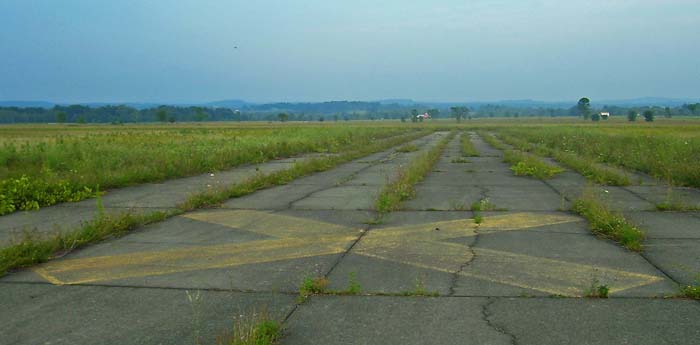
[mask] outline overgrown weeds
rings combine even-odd
[[[468,157],[476,157],[480,156],[479,152],[477,151],[472,142],[470,139],[469,135],[467,133],[463,133],[460,138],[461,146],[461,152],[463,156]]]
[[[216,191],[211,191],[194,195],[186,202],[179,206],[177,211],[165,212],[155,212],[144,214],[135,214],[127,213],[119,215],[105,215],[102,211],[93,221],[85,223],[79,228],[70,232],[55,234],[48,237],[37,234],[28,233],[16,243],[4,248],[0,249],[0,276],[4,275],[9,270],[33,265],[47,261],[54,257],[64,255],[74,249],[114,236],[120,236],[138,227],[163,220],[174,215],[199,208],[216,205],[229,198],[242,196],[270,186],[287,183],[298,177],[315,172],[328,169],[338,164],[423,136],[427,132],[415,132],[408,135],[386,139],[366,146],[360,149],[333,156],[313,159],[295,164],[293,168],[266,175],[260,174],[245,182]],[[97,200],[99,206],[100,202],[99,196]]]
[[[413,198],[415,195],[414,185],[423,179],[432,169],[439,159],[441,154],[445,147],[454,136],[456,132],[451,132],[434,147],[428,151],[418,155],[405,167],[399,169],[395,179],[384,187],[380,193],[375,203],[376,210],[380,213],[387,213],[399,209],[403,201]]]
[[[591,158],[560,150],[545,146],[540,144],[532,143],[520,138],[499,132],[499,138],[511,145],[522,151],[550,157],[562,164],[578,172],[592,182],[604,185],[625,186],[632,184],[629,176],[616,169],[606,167],[596,162]]]
[[[414,152],[419,150],[418,146],[417,146],[414,144],[406,144],[396,149],[396,152],[400,152],[405,153]]]
[[[302,282],[299,288],[299,292],[297,298],[297,303],[300,304],[304,303],[311,295],[356,295],[360,294],[362,289],[355,272],[350,272],[348,279],[348,285],[346,289],[342,290],[332,290],[327,288],[330,282],[326,277],[305,277]]]
[[[686,286],[681,286],[681,294],[686,297],[689,298],[693,299],[700,300],[700,285],[684,285]]]
[[[282,324],[278,321],[272,318],[266,308],[259,311],[254,311],[246,314],[242,314],[234,317],[233,323],[231,331],[217,338],[216,345],[270,345],[277,344],[282,335]]]
[[[591,298],[608,298],[609,293],[610,289],[608,285],[600,284],[600,281],[597,279],[593,279],[590,285],[584,292],[584,296]]]
[[[103,240],[107,238],[121,236],[138,227],[163,220],[176,213],[160,212],[153,212],[146,214],[137,214],[127,213],[119,215],[103,215],[73,231],[61,234],[55,234],[48,238],[44,238],[36,234],[28,233],[18,242],[7,247],[0,249],[0,276],[4,275],[8,270],[29,266],[47,261],[56,256],[62,256],[76,249],[91,243]]]
[[[377,141],[413,132],[413,129],[385,127],[348,126],[257,128],[210,127],[205,128],[139,126],[116,129],[109,127],[74,129],[58,128],[28,131],[20,128],[4,128],[0,144],[0,215],[19,210],[31,210],[58,203],[77,201],[94,196],[95,186],[99,185],[106,189],[115,188],[227,169],[244,164],[253,164],[306,153],[339,153],[372,144]],[[26,135],[31,135],[32,140],[26,140]]]
[[[514,172],[515,175],[522,176],[531,176],[540,179],[549,179],[560,173],[564,172],[564,169],[548,163],[536,156],[521,151],[511,150],[504,151],[504,161],[513,165],[509,168]]]
[[[591,231],[600,236],[616,241],[626,248],[637,252],[642,251],[642,242],[644,238],[643,232],[635,226],[629,223],[620,213],[613,211],[598,197],[591,191],[586,189],[581,197],[573,203],[572,210],[583,217],[588,221]]]
[[[308,297],[315,294],[321,294],[325,293],[328,286],[330,282],[326,277],[305,277],[299,289],[299,293],[297,299],[297,303],[301,304],[301,303],[305,302]]]
[[[259,190],[277,185],[287,184],[297,178],[318,172],[327,170],[341,163],[367,155],[381,150],[416,138],[425,134],[425,132],[421,132],[410,135],[392,138],[374,143],[358,149],[338,155],[310,159],[305,161],[297,162],[292,168],[269,174],[259,174],[242,183],[236,184],[223,188],[194,195],[178,207],[182,210],[187,211],[199,208],[217,205],[224,201],[229,199],[243,196]]]
[[[497,206],[491,202],[488,198],[484,198],[471,204],[470,210],[475,212],[482,211],[493,211],[498,210]]]
[[[506,150],[509,148],[505,145],[492,134],[487,132],[481,131],[479,131],[478,134],[484,141],[494,148],[500,150]]]
[[[424,279],[418,276],[415,281],[413,290],[405,291],[400,293],[399,295],[402,296],[428,297],[438,297],[440,292],[434,291],[428,291],[425,286]]]

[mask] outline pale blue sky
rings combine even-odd
[[[293,1],[167,0],[0,0],[0,100],[191,102],[238,98],[253,101],[317,101],[339,99],[365,100],[399,98],[439,101],[469,101],[511,99],[570,100],[584,95],[597,99],[629,98],[649,96],[700,98],[700,0],[602,0],[580,1],[542,0],[413,1],[405,0],[373,1],[364,0],[346,1],[314,0]]]

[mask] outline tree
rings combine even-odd
[[[462,106],[452,106],[454,107],[450,107],[451,112],[453,117],[458,121],[456,122],[461,122],[461,119],[466,116],[469,112],[469,108]]]
[[[196,121],[201,122],[207,119],[207,115],[201,108],[197,108],[195,112],[195,116],[194,117]]]
[[[165,109],[161,109],[156,112],[156,117],[159,122],[166,122],[168,119],[168,114],[166,110]]]
[[[665,107],[664,112],[664,116],[667,118],[671,118],[672,116],[672,111],[670,107]]]
[[[646,122],[653,122],[654,120],[655,115],[653,111],[651,110],[646,110],[643,114],[644,117]]]
[[[173,115],[171,115],[168,119],[169,122],[171,123],[175,123],[176,121],[176,117]]]
[[[59,111],[56,115],[56,121],[59,123],[65,123],[67,119],[67,116],[66,112],[62,111]]]
[[[418,116],[418,110],[416,109],[412,109],[411,112],[411,121],[415,123],[416,122],[418,121],[417,114]]]
[[[280,122],[285,122],[289,119],[289,115],[285,113],[279,113],[277,116]]]
[[[599,113],[593,113],[591,116],[591,120],[595,122],[597,122],[601,120],[601,117]]]
[[[693,104],[685,104],[684,107],[685,107],[690,111],[692,115],[696,115],[696,113],[699,109],[700,111],[700,103],[695,103]]]
[[[86,119],[84,115],[80,115],[77,119],[77,122],[81,124],[85,124],[86,123]]]
[[[319,122],[324,122],[325,120],[324,116],[320,116],[319,118]]]
[[[632,122],[636,121],[638,114],[635,110],[629,110],[627,114],[627,117],[628,121]]]
[[[589,118],[590,114],[590,99],[585,97],[582,97],[578,102],[576,108],[579,115],[580,116],[581,116],[586,120]]]

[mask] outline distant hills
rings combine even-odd
[[[418,101],[410,99],[384,99],[373,101],[341,101],[319,102],[278,102],[256,103],[238,99],[231,99],[211,102],[193,103],[170,103],[140,102],[86,102],[77,104],[93,107],[113,105],[124,105],[138,109],[144,109],[157,107],[161,105],[190,107],[194,106],[236,109],[293,109],[303,105],[304,108],[315,105],[324,108],[320,105],[342,104],[395,105],[406,107],[424,107],[447,108],[451,106],[464,105],[477,109],[484,106],[500,106],[512,108],[570,108],[576,104],[576,100],[566,101],[542,101],[526,99],[522,100],[502,100],[489,102],[479,101],[453,102]],[[611,100],[592,100],[594,107],[610,106],[631,107],[653,106],[674,107],[689,103],[699,103],[700,99],[651,97],[642,97],[642,98]],[[68,105],[72,103],[41,101],[0,101],[0,107],[15,107],[26,108],[30,107],[45,108],[51,108],[55,105]]]

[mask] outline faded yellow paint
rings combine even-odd
[[[370,232],[352,249],[355,254],[448,273],[458,273],[464,276],[555,294],[578,295],[585,284],[593,277],[612,282],[614,292],[648,284],[661,280],[659,277],[512,253],[485,249],[473,249],[466,245],[450,242],[450,239],[474,236],[477,228],[482,232],[523,230],[547,225],[580,222],[580,218],[562,214],[517,213],[487,217],[479,227],[470,219],[462,219],[379,229]],[[358,237],[361,229],[331,223],[262,211],[244,210],[219,210],[188,214],[183,217],[268,236],[270,239],[163,250],[53,261],[38,267],[33,270],[52,284],[77,284],[237,266],[343,253]],[[462,265],[473,258],[475,254],[488,260],[488,272],[481,272],[474,264],[460,271]]]

